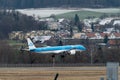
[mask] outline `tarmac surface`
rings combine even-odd
[[[66,70],[70,71],[77,70],[86,70],[84,71],[90,70],[94,70],[92,71],[97,70],[106,70],[106,67],[2,67],[1,69],[0,67],[0,71],[3,70],[20,70],[18,69],[26,70],[30,70],[28,69],[33,70],[42,70],[47,71],[45,70],[53,71],[54,69],[54,71],[58,70],[56,71],[61,70]]]
[[[87,67],[87,66],[85,67],[0,67],[0,80],[54,80],[54,77],[56,73],[59,73],[59,77],[58,77],[59,79],[57,80],[100,80],[101,77],[104,77],[106,80],[106,67],[91,67],[93,66]],[[119,71],[120,73],[120,68]]]

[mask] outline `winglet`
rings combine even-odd
[[[36,48],[32,41],[31,42],[30,38],[27,38],[27,42],[28,44],[29,50],[32,50]]]

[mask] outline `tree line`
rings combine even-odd
[[[94,8],[109,7],[119,7],[120,5],[120,0],[49,0],[51,1],[47,0],[0,0],[0,8],[10,8],[14,9],[19,8],[35,8],[50,7],[89,7]]]
[[[8,38],[8,34],[12,31],[22,31],[37,30],[42,30],[46,29],[45,24],[45,22],[40,22],[34,19],[34,17],[25,15],[13,10],[1,10],[0,13],[0,39],[3,39]]]
[[[120,49],[118,48],[103,48],[98,46],[98,47],[92,45],[88,45],[86,46],[87,50],[83,52],[76,52],[76,54],[74,55],[65,55],[65,56],[60,54],[56,54],[54,57],[53,54],[44,54],[32,53],[24,51],[21,51],[17,49],[14,49],[17,47],[14,47],[10,46],[6,40],[0,40],[0,45],[1,43],[0,50],[0,64],[34,64],[45,63],[43,64],[51,63],[53,62],[53,58],[54,58],[56,63],[91,63],[91,53],[92,55],[92,60],[93,58],[92,62],[93,64],[95,63],[99,63],[114,62],[120,62]]]

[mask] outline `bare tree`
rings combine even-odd
[[[14,48],[12,48],[8,45],[6,41],[1,40],[0,43],[1,44],[0,49],[0,63],[15,63],[16,62],[15,53],[13,49]]]

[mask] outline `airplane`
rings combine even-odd
[[[31,38],[27,38],[28,48],[29,49],[22,49],[24,50],[32,52],[44,54],[46,53],[50,53],[57,54],[66,52],[71,54],[69,55],[73,55],[77,52],[75,51],[84,51],[87,49],[82,45],[71,45],[57,46],[53,46],[41,47],[37,47],[39,48],[35,47],[35,46],[31,40],[29,39]]]

